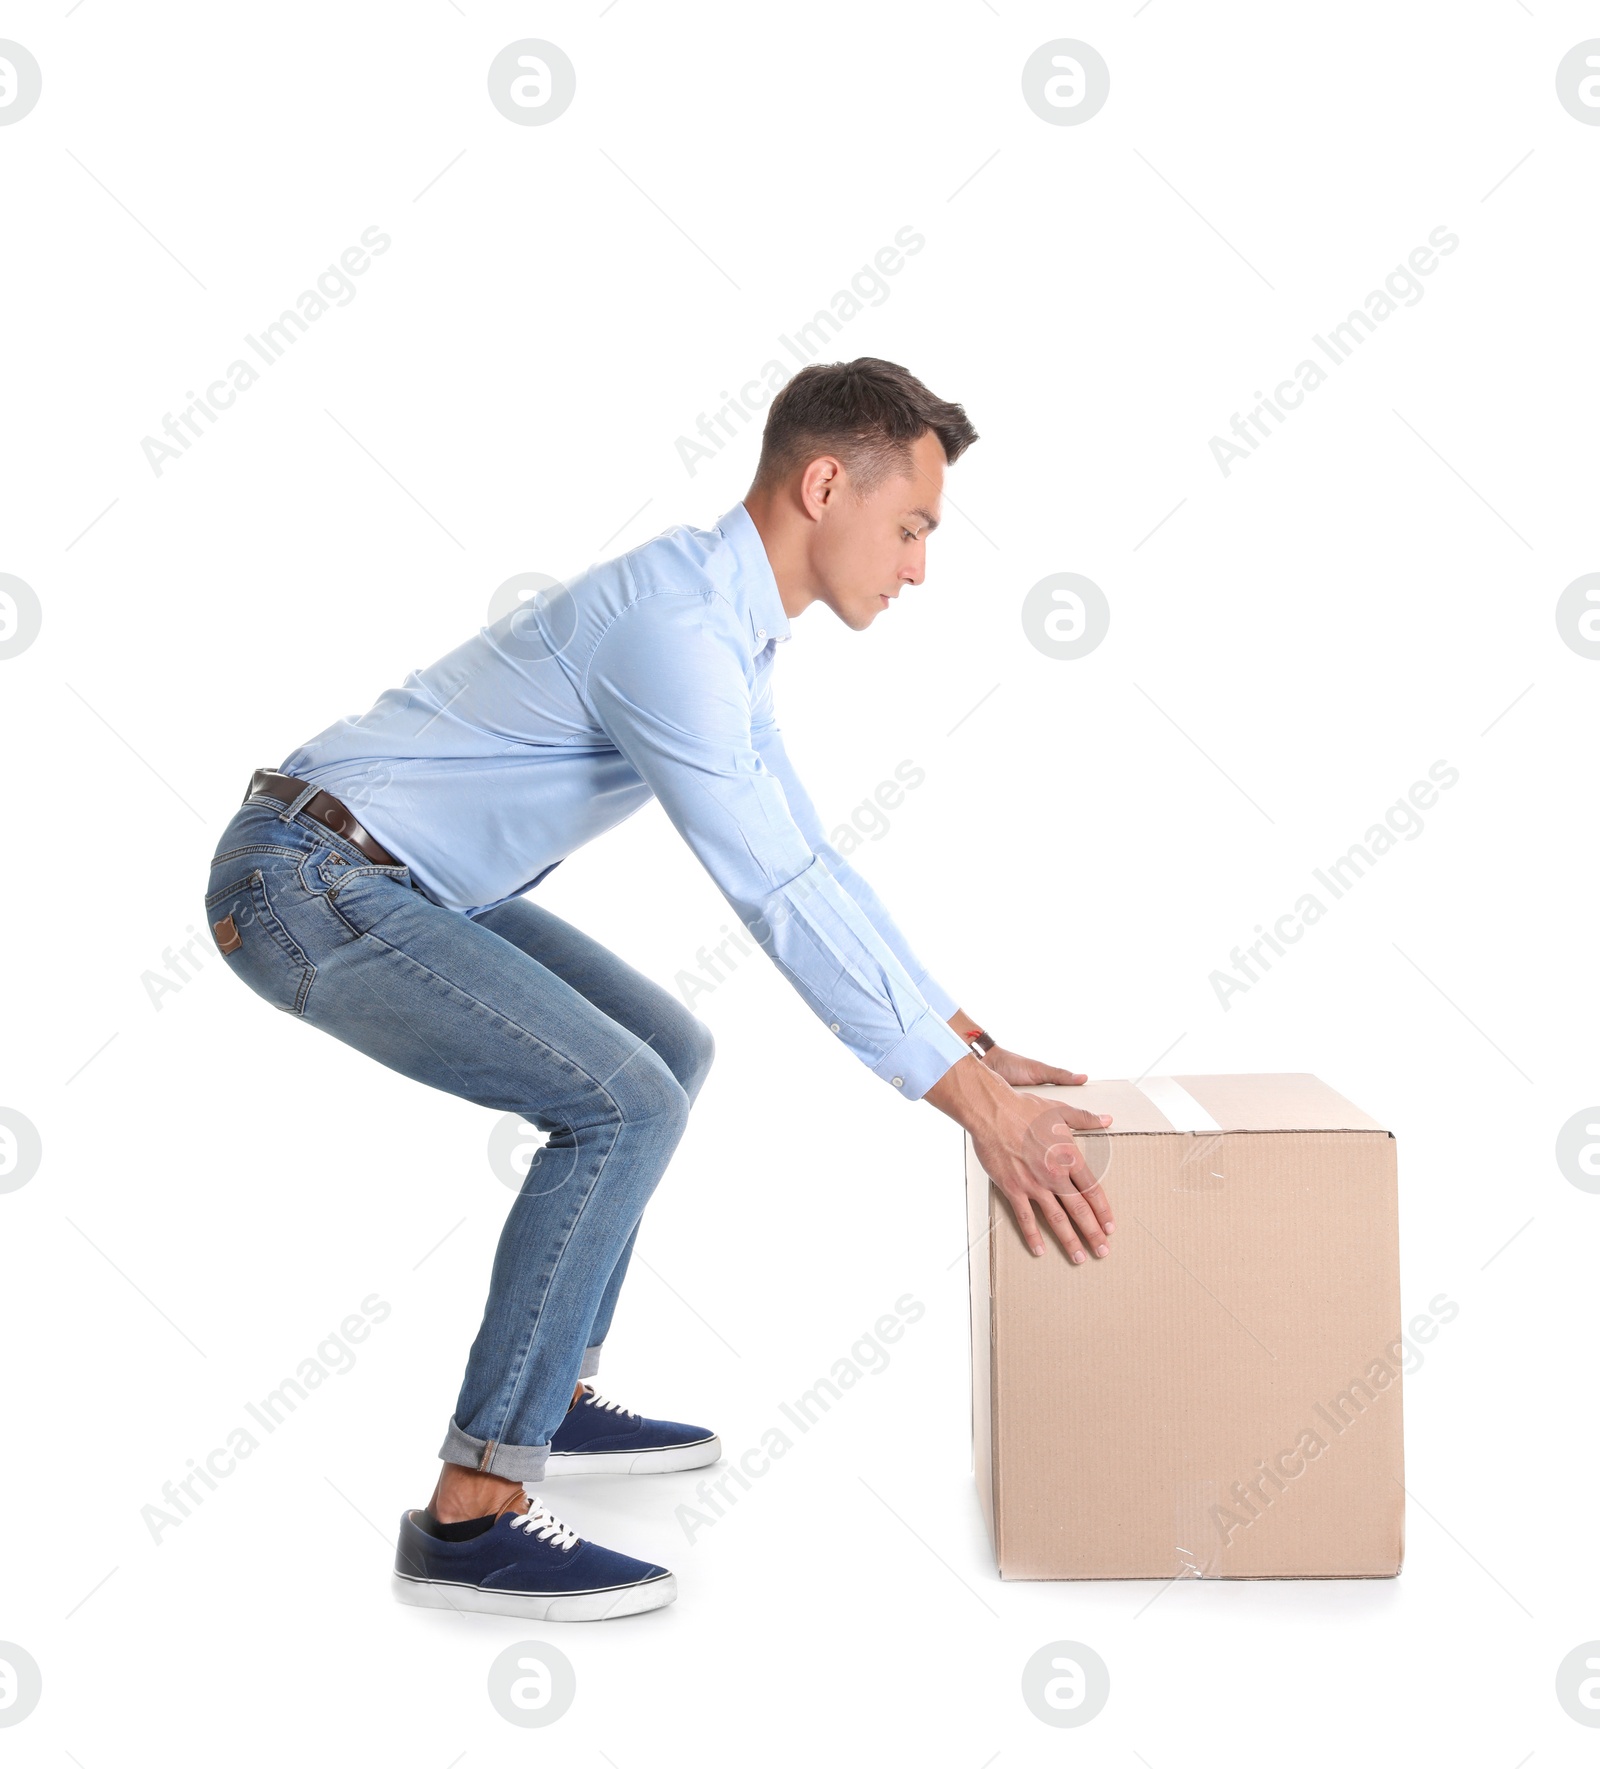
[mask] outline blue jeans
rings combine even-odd
[[[297,808],[259,795],[242,804],[218,843],[207,886],[206,917],[218,945],[240,942],[223,960],[257,995],[409,1077],[501,1113],[517,1113],[548,1134],[507,1217],[496,1253],[486,1307],[440,1458],[516,1480],[541,1479],[549,1444],[581,1376],[594,1373],[644,1208],[681,1138],[714,1054],[711,1034],[680,1002],[569,924],[521,897],[472,919],[431,902],[401,866],[379,866]]]

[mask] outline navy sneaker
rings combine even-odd
[[[608,1619],[654,1609],[672,1602],[677,1594],[676,1577],[663,1567],[614,1552],[584,1540],[554,1517],[539,1499],[532,1499],[527,1513],[501,1512],[479,1533],[466,1540],[444,1540],[431,1532],[428,1514],[414,1509],[402,1514],[392,1590],[400,1601],[416,1606],[507,1615],[542,1621],[578,1621]]]
[[[648,1419],[602,1397],[585,1383],[582,1394],[571,1406],[552,1439],[545,1471],[546,1477],[564,1474],[669,1472],[696,1468],[716,1462],[721,1456],[720,1438],[706,1428],[669,1421]]]

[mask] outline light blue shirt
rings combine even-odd
[[[917,1099],[970,1049],[946,1022],[958,1005],[920,964],[875,893],[833,847],[786,754],[772,706],[775,647],[790,637],[790,625],[759,533],[741,502],[709,530],[680,526],[524,605],[382,696],[366,714],[336,723],[285,758],[281,771],[334,793],[404,863],[429,899],[471,915],[523,894],[564,858],[656,797],[746,928],[823,1022],[861,1061],[909,1098]]]

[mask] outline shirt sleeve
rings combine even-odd
[[[908,966],[798,824],[781,782],[756,747],[752,731],[753,697],[748,641],[732,609],[712,593],[657,591],[630,604],[600,639],[589,662],[585,686],[595,717],[647,784],[743,924],[810,1007],[862,1062],[909,1098],[920,1099],[969,1049],[917,986]]]
[[[752,742],[767,768],[780,782],[796,825],[847,893],[854,899],[899,960],[926,1001],[947,1022],[960,1004],[939,984],[915,953],[870,885],[827,840],[822,823],[807,792],[796,775],[770,708],[770,676],[764,693],[757,696]]]

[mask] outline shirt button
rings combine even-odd
[[[836,1022],[831,1024],[830,1029],[833,1032],[838,1033],[840,1030],[840,1024]]]
[[[757,628],[757,638],[764,640],[768,637],[766,630]]]
[[[891,1083],[897,1087],[903,1086],[903,1078],[896,1075]]]

